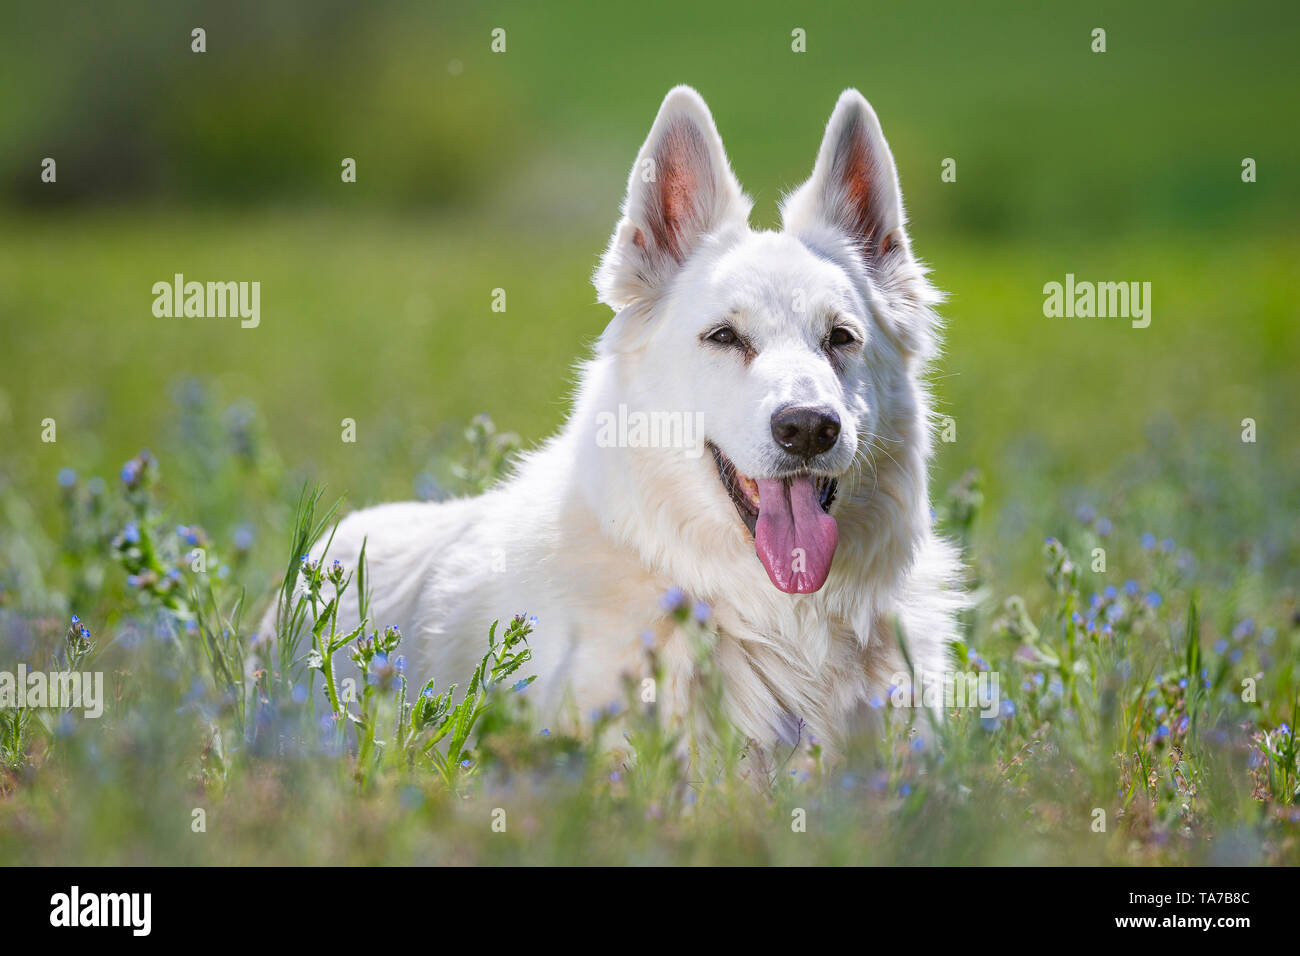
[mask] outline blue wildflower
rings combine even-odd
[[[416,497],[424,501],[435,499],[441,494],[441,488],[436,478],[430,471],[421,471],[414,479],[413,486]]]
[[[664,593],[660,599],[660,605],[663,610],[670,612],[677,610],[685,600],[684,592],[678,587],[674,586]]]

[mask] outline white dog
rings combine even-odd
[[[712,658],[733,723],[762,745],[791,740],[799,721],[833,749],[873,697],[886,697],[893,675],[907,671],[894,622],[901,624],[913,670],[944,673],[961,598],[957,555],[932,532],[926,469],[931,448],[928,401],[920,375],[937,348],[936,293],[910,249],[893,158],[870,104],[854,89],[839,97],[809,180],[783,202],[781,232],[755,232],[747,224],[751,204],[735,180],[709,110],[695,90],[680,86],[667,95],[632,170],[622,215],[593,280],[602,300],[616,312],[581,374],[572,414],[560,433],[524,458],[507,481],[480,497],[437,503],[395,503],[352,513],[339,527],[328,557],[354,563],[364,539],[372,589],[371,626],[399,625],[412,680],[464,681],[484,652],[486,625],[520,611],[537,617],[530,695],[551,727],[581,720],[621,698],[621,674],[644,677],[646,632],[659,646],[668,676],[656,693],[664,713],[683,714],[697,673],[688,641],[661,603],[670,588],[708,606],[716,637]],[[340,622],[358,622],[355,602],[344,608]]]

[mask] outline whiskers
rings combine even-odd
[[[886,446],[886,443],[901,447],[905,443],[900,439],[876,434],[859,438],[857,449],[849,469],[845,476],[850,487],[849,495],[856,491],[866,468],[874,481],[870,495],[876,494],[879,488],[879,467],[876,457],[877,453],[884,455],[901,472],[902,466]]]

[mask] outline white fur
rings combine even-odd
[[[747,223],[750,204],[735,181],[709,111],[695,91],[679,86],[667,95],[631,174],[624,212],[594,279],[602,300],[617,312],[582,372],[571,416],[560,432],[523,459],[507,482],[479,497],[436,504],[391,504],[352,513],[339,526],[329,557],[353,563],[364,539],[373,591],[372,626],[400,625],[412,680],[464,681],[484,651],[487,624],[521,611],[537,617],[530,693],[550,726],[568,726],[621,698],[621,673],[644,677],[643,633],[653,633],[670,672],[658,700],[668,715],[684,712],[695,674],[685,639],[659,605],[673,585],[710,606],[718,634],[714,654],[733,721],[762,745],[788,738],[798,718],[833,749],[874,695],[885,696],[893,674],[905,670],[893,623],[901,622],[915,669],[944,672],[961,597],[957,556],[931,529],[926,468],[931,449],[928,399],[920,375],[937,348],[936,294],[910,250],[894,164],[873,111],[856,90],[843,93],[831,118],[811,178],[784,202],[782,232],[754,232]],[[815,463],[817,473],[839,476],[839,544],[827,583],[813,595],[786,595],[771,583],[708,455],[693,449],[599,447],[595,438],[599,413],[618,410],[703,412],[704,433],[748,476],[770,476],[779,454],[770,432],[770,413],[789,400],[830,405],[842,419],[839,443]],[[709,326],[726,318],[756,346],[752,361],[700,342]],[[822,345],[832,318],[856,331],[862,344],[834,365]],[[341,616],[356,623],[353,602]]]

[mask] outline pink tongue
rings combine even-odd
[[[758,480],[760,504],[755,533],[756,552],[774,585],[785,593],[810,593],[819,590],[826,580],[838,541],[836,521],[822,510],[813,478],[800,476],[787,484],[785,480]]]

